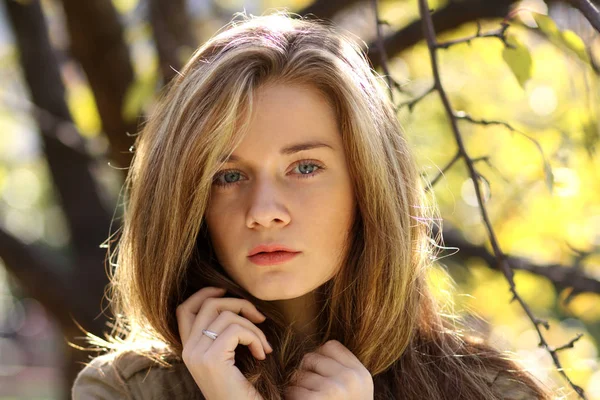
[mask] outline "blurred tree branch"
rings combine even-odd
[[[59,200],[63,207],[75,250],[83,254],[97,251],[104,235],[99,233],[99,227],[107,227],[109,219],[99,196],[91,170],[95,161],[85,153],[81,151],[82,145],[75,146],[62,142],[66,140],[77,143],[82,141],[81,136],[75,129],[67,106],[64,99],[65,91],[56,59],[48,39],[44,18],[38,1],[32,1],[25,5],[15,1],[5,0],[20,52],[20,59],[26,82],[31,94],[32,102],[39,109],[44,110],[57,118],[53,120],[43,120],[37,119],[40,129],[43,133],[41,137],[50,172]]]
[[[122,112],[125,95],[129,87],[134,81],[134,71],[129,58],[129,50],[123,38],[123,28],[119,20],[118,14],[110,0],[61,0],[65,14],[68,31],[71,42],[71,50],[74,57],[81,65],[86,75],[94,96],[102,122],[102,128],[110,143],[111,158],[119,167],[124,168],[130,165],[132,155],[129,151],[134,141],[133,137],[125,133],[135,134],[137,130],[137,121],[125,121]]]
[[[497,0],[493,1],[479,0],[466,0],[459,2],[450,2],[436,10],[431,15],[434,25],[438,34],[454,29],[466,23],[485,19],[504,18],[508,13],[517,0]],[[387,57],[393,57],[415,45],[424,38],[422,30],[422,19],[414,21],[382,39]],[[600,16],[597,7],[588,0],[566,0],[577,8],[599,32]],[[381,66],[381,56],[379,47],[375,41],[368,44],[367,53],[374,70]],[[545,0],[549,4],[561,1],[559,0]]]
[[[544,347],[551,356],[558,371],[581,398],[585,399],[585,393],[583,389],[572,382],[563,369],[557,354],[561,350],[568,346],[552,348],[546,340],[539,326],[542,325],[549,330],[548,322],[535,317],[529,306],[517,292],[514,280],[514,273],[509,262],[507,255],[503,253],[488,215],[483,196],[483,192],[479,181],[483,177],[476,171],[474,161],[468,154],[461,134],[457,124],[457,119],[441,81],[437,55],[439,48],[437,44],[436,33],[427,0],[418,0],[420,14],[422,21],[423,36],[425,37],[430,57],[435,89],[439,95],[451,127],[458,149],[458,156],[464,160],[473,184],[482,220],[487,231],[495,260],[494,264],[504,275],[509,284],[513,297],[511,301],[517,300],[533,324],[538,334],[540,341],[539,346]],[[579,337],[570,342],[571,346]]]
[[[459,2],[449,2],[435,11],[432,15],[433,22],[438,33],[452,30],[466,23],[482,19],[497,18],[502,18],[508,14],[511,6],[516,0],[497,0],[493,1],[477,0],[466,0]],[[413,46],[424,38],[422,30],[422,20],[420,19],[411,23],[392,34],[387,36],[383,40],[383,46],[388,57],[392,57]],[[368,56],[373,67],[375,69],[381,66],[381,55],[375,42],[368,45]]]
[[[565,0],[574,7],[578,9],[585,17],[596,30],[596,31],[600,32],[600,13],[595,5],[589,0]]]
[[[446,49],[457,44],[465,43],[470,44],[472,40],[479,38],[484,38],[495,37],[502,41],[505,46],[512,47],[506,40],[505,32],[509,26],[507,23],[502,23],[500,28],[494,31],[482,33],[480,21],[476,21],[477,25],[477,30],[476,34],[471,36],[455,40],[444,42],[440,42],[436,43],[436,48],[441,49]]]
[[[57,260],[55,254],[44,253],[22,242],[0,227],[0,254],[9,273],[14,276],[27,293],[43,304],[47,311],[57,320],[60,325],[66,326],[73,323],[65,312],[71,308],[71,302],[76,302],[76,299],[70,297],[71,293],[68,288],[68,284],[60,272],[64,267],[62,260]]]
[[[539,264],[525,258],[516,256],[506,255],[506,260],[514,270],[523,270],[548,279],[554,286],[558,294],[563,290],[571,288],[570,297],[580,293],[588,292],[600,294],[600,281],[590,276],[581,268],[574,266],[569,266],[558,264]],[[482,259],[490,268],[499,270],[495,256],[488,251],[484,246],[474,244],[465,239],[458,230],[445,228],[443,231],[444,245],[451,248],[460,249],[457,253],[449,257],[450,262],[454,262],[463,266],[468,259],[474,257]],[[437,235],[437,230],[434,230],[434,236]]]
[[[298,12],[299,15],[310,17],[308,14],[312,14],[318,18],[323,19],[330,19],[336,14],[340,11],[358,2],[358,0],[315,0],[313,3]]]
[[[65,337],[71,338],[81,333],[71,319],[72,315],[90,331],[99,332],[105,327],[105,319],[96,317],[98,302],[102,297],[108,280],[103,267],[104,254],[98,246],[103,240],[110,221],[109,215],[103,206],[91,171],[95,161],[79,150],[82,146],[72,146],[63,142],[68,137],[70,141],[82,140],[78,132],[61,132],[61,130],[75,130],[64,96],[65,92],[56,58],[49,41],[46,25],[39,1],[33,0],[26,3],[4,0],[20,54],[20,61],[33,103],[37,109],[45,110],[57,119],[40,119],[40,114],[35,115],[40,128],[43,148],[57,196],[65,215],[71,236],[72,260],[65,261],[64,265],[57,264],[58,257],[43,255],[30,246],[25,245],[4,231],[0,231],[0,253],[9,272],[19,280],[26,292],[44,304],[59,323]],[[67,356],[64,383],[67,394],[79,367],[77,362],[86,361],[83,353],[65,345],[65,352]]]
[[[183,0],[172,0],[168,1],[158,0],[149,0],[149,4],[150,10],[149,14],[160,62],[160,70],[165,84],[173,78],[181,68],[183,64],[183,59],[189,55],[185,53],[186,48],[191,53],[196,47],[196,41],[190,29],[190,23],[186,8],[186,2]]]

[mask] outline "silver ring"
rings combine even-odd
[[[204,329],[203,328],[202,333],[206,336],[214,340],[218,337],[218,334],[214,332]]]

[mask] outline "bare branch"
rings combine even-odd
[[[441,82],[436,50],[437,50],[436,36],[427,0],[418,0],[419,8],[422,21],[423,33],[425,37],[429,51],[434,79],[434,86],[439,94],[450,123],[460,155],[464,160],[472,180],[481,215],[491,243],[498,267],[504,275],[508,282],[513,296],[513,300],[517,300],[534,325],[540,339],[540,345],[548,350],[559,372],[579,395],[585,399],[585,395],[583,389],[573,383],[564,371],[558,358],[555,350],[551,349],[538,325],[543,325],[548,329],[548,323],[535,317],[530,308],[517,292],[514,280],[514,274],[509,264],[506,256],[502,251],[491,223],[484,202],[482,190],[478,179],[479,175],[475,168],[473,161],[468,154],[458,127],[454,112]]]
[[[9,110],[17,112],[30,113],[35,119],[40,127],[41,134],[48,135],[54,140],[59,140],[66,146],[82,157],[91,159],[86,150],[85,143],[76,126],[71,120],[65,119],[47,110],[42,108],[25,98],[10,97],[6,96],[0,97],[0,103],[6,106]]]
[[[544,173],[551,191],[553,184],[553,176],[550,164],[544,152],[542,147],[538,141],[532,137],[521,131],[516,129],[506,122],[493,120],[487,120],[481,119],[477,120],[471,117],[470,115],[463,111],[454,111],[453,114],[454,118],[466,120],[474,124],[487,125],[499,125],[503,126],[513,132],[517,133],[521,135],[533,143],[536,147],[542,157]]]
[[[579,10],[596,30],[596,31],[600,32],[600,13],[597,7],[589,0],[568,0],[566,1]]]
[[[565,300],[566,305],[569,298],[580,293],[587,292],[600,293],[600,281],[586,275],[578,266],[583,259],[590,253],[582,251],[580,256],[576,259],[574,266],[567,266],[556,264],[548,264],[542,265],[523,258],[508,255],[506,257],[513,269],[524,270],[546,278],[553,284],[558,292],[568,288],[573,289]],[[453,231],[445,231],[443,236],[451,247],[461,248],[461,250],[456,257],[462,258],[476,256],[484,260],[493,269],[497,268],[495,257],[483,246],[476,246],[469,242]],[[540,145],[537,141],[521,131],[516,129],[506,122],[493,120],[475,119],[463,111],[454,111],[453,116],[458,119],[463,119],[475,124],[488,125],[501,125],[513,132],[519,133],[534,143],[546,161],[546,157]],[[457,151],[452,158],[424,190],[429,191],[441,178],[461,157],[461,153]],[[495,168],[490,161],[488,156],[471,159],[472,163],[484,160],[491,168]],[[428,94],[436,90],[434,85],[429,90],[411,102],[413,105]],[[504,25],[500,30],[504,32]],[[482,176],[477,172],[477,176]],[[477,31],[480,36],[480,30]]]
[[[62,326],[72,325],[67,313],[76,299],[68,298],[72,291],[68,289],[64,276],[57,272],[66,269],[63,264],[56,256],[24,243],[0,227],[0,255],[8,272],[15,277],[27,294],[43,304]]]
[[[458,2],[449,2],[435,11],[432,18],[438,34],[444,32],[453,30],[466,23],[485,19],[504,18],[508,15],[512,5],[518,1],[514,0],[497,0],[493,1],[481,0],[465,0]],[[391,58],[413,46],[423,39],[423,34],[421,28],[422,20],[417,20],[400,29],[394,33],[385,37],[384,46],[387,57]],[[378,68],[381,64],[380,51],[376,43],[369,43],[366,50],[373,68]],[[595,17],[597,11],[592,10],[593,5],[587,0],[566,0],[572,3],[588,3],[588,6],[576,7],[587,16],[591,15]],[[599,68],[592,58],[592,66],[597,72]],[[548,3],[560,2],[562,0],[547,0]],[[591,51],[587,46],[588,53]],[[596,24],[592,23],[597,29]]]
[[[557,293],[563,290],[571,290],[570,295],[574,295],[587,292],[600,294],[600,281],[588,275],[582,268],[578,268],[577,265],[579,258],[576,257],[572,265],[552,264],[540,264],[526,258],[508,255],[505,257],[513,270],[523,270],[548,279],[554,286]],[[450,262],[455,259],[456,264],[460,266],[464,266],[467,259],[475,257],[481,259],[489,268],[498,270],[496,259],[485,246],[475,244],[465,239],[459,231],[455,229],[444,227],[442,236],[444,239],[444,245],[451,248],[458,248],[460,250],[448,258]],[[438,234],[434,226],[433,238]],[[567,305],[567,298],[563,301]]]
[[[410,112],[411,111],[412,111],[415,105],[424,98],[435,90],[435,86],[432,86],[425,92],[419,96],[412,100],[404,103],[399,104],[396,108],[396,112],[398,112],[402,107],[407,106]]]
[[[461,155],[458,151],[453,157],[449,163],[445,166],[431,182],[429,186],[428,184],[425,189],[426,192],[430,191],[431,189],[441,178],[460,158]]]
[[[65,133],[60,130],[68,131],[70,139],[79,137],[64,99],[64,88],[58,64],[48,37],[44,16],[39,1],[25,2],[5,1],[7,14],[14,30],[20,56],[19,60],[24,74],[25,82],[31,94],[31,101],[35,106],[34,112],[39,126],[45,155],[58,203],[64,212],[71,238],[70,242],[71,266],[66,276],[58,277],[52,273],[62,269],[53,269],[52,257],[48,255],[34,256],[34,250],[25,246],[7,234],[1,235],[3,249],[2,257],[11,257],[10,267],[25,288],[35,292],[44,293],[40,285],[54,286],[52,279],[60,279],[56,285],[70,312],[88,329],[99,334],[104,324],[104,319],[95,318],[98,302],[102,297],[107,278],[102,268],[104,253],[98,246],[105,238],[105,232],[111,220],[93,174],[96,160],[64,143]],[[51,309],[60,313],[57,318],[65,323],[62,328],[70,331],[74,322],[64,320],[64,309],[58,306]],[[40,274],[20,277],[22,273]],[[24,252],[32,252],[30,259]],[[49,302],[53,298],[48,295]]]
[[[130,121],[125,120],[122,112],[128,90],[135,81],[135,76],[128,47],[124,38],[124,29],[119,19],[119,15],[112,3],[104,0],[61,0],[70,41],[70,50],[73,56],[81,65],[93,93],[104,131],[109,141],[112,161],[121,167],[125,167],[131,164],[132,155],[127,151],[135,141],[124,132],[137,132],[138,128],[137,119]]]
[[[376,18],[376,27],[377,37],[376,41],[381,59],[381,65],[385,76],[388,83],[388,88],[391,101],[394,102],[393,91],[392,77],[387,66],[387,56],[384,48],[383,41],[383,34],[381,28],[382,22],[379,17],[378,4],[377,0],[372,0],[372,4],[374,9],[374,13]]]
[[[555,352],[561,351],[568,348],[572,348],[574,347],[574,343],[580,339],[582,336],[583,338],[583,334],[579,333],[578,332],[577,336],[570,341],[566,344],[562,346],[555,348],[554,351]]]
[[[190,19],[186,11],[184,0],[173,0],[167,1],[151,0],[147,3],[149,8],[149,15],[160,63],[160,67],[163,79],[163,83],[167,83],[176,75],[182,66],[181,50],[187,48],[191,54],[196,45],[196,41],[190,27]]]
[[[452,30],[466,23],[478,20],[496,18],[504,18],[509,12],[511,6],[516,0],[497,0],[493,1],[481,0],[466,0],[458,2],[449,2],[436,10],[432,17],[438,32],[443,32]],[[385,37],[384,42],[385,51],[390,58],[413,46],[423,39],[423,33],[421,29],[422,21],[416,20],[394,33]],[[380,67],[381,59],[376,43],[369,43],[366,50],[371,63],[374,69]]]
[[[466,43],[470,44],[472,40],[478,38],[482,38],[497,37],[503,42],[505,46],[511,47],[506,38],[505,33],[510,24],[503,22],[498,30],[488,32],[481,34],[481,28],[480,23],[481,22],[477,21],[478,28],[476,34],[472,36],[455,40],[443,42],[439,42],[436,44],[436,48],[441,49],[447,49],[452,46],[458,44],[462,43]]]
[[[358,2],[358,0],[316,0],[310,4],[310,5],[298,12],[299,15],[310,17],[311,14],[321,19],[331,19],[336,13],[345,8],[353,4]]]

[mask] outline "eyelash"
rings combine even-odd
[[[312,178],[321,172],[325,169],[323,165],[313,160],[299,160],[294,163],[294,169],[299,165],[313,165],[318,167],[315,171],[309,174],[299,174],[298,179]],[[216,186],[223,187],[230,187],[239,184],[241,180],[234,182],[220,183],[218,180],[224,175],[231,172],[240,172],[234,169],[229,169],[221,171],[215,175],[213,182]]]

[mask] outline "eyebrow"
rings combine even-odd
[[[332,146],[327,143],[319,141],[309,141],[290,145],[285,147],[280,150],[280,154],[285,155],[290,155],[304,150],[308,150],[316,148],[320,148],[325,147],[334,150]],[[240,157],[233,155],[228,156],[230,157],[223,157],[219,160],[222,162],[232,162],[241,161]]]

